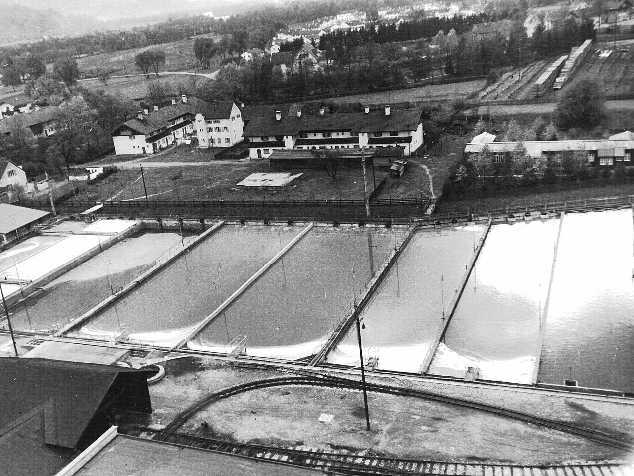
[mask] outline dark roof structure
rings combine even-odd
[[[189,97],[186,102],[179,101],[175,104],[170,104],[161,108],[157,111],[151,111],[141,119],[135,117],[127,121],[113,131],[113,135],[117,135],[123,126],[125,126],[140,134],[149,135],[167,127],[169,122],[184,116],[189,115],[193,118],[197,113],[202,113],[206,120],[213,119],[226,119],[230,117],[231,111],[234,103],[230,101],[209,102],[195,97]]]
[[[3,203],[0,203],[0,234],[7,234],[39,220],[49,215],[49,212]],[[2,169],[2,165],[0,163],[0,169]]]
[[[392,109],[390,115],[386,115],[383,108],[379,110],[372,110],[368,113],[362,112],[324,112],[324,114],[303,114],[299,117],[295,114],[282,113],[281,121],[276,119],[275,111],[271,112],[262,109],[249,111],[248,123],[245,129],[245,136],[250,137],[287,135],[296,135],[302,132],[325,131],[349,131],[355,134],[362,132],[397,131],[416,130],[421,121],[422,109],[418,107],[408,109]]]
[[[7,357],[0,360],[0,431],[25,415],[38,407],[43,408],[45,433],[44,437],[46,444],[66,448],[80,448],[88,446],[111,425],[111,418],[119,412],[128,411],[147,413],[152,412],[147,383],[147,372],[122,367],[41,359],[28,359]]]
[[[59,106],[48,106],[29,113],[19,113],[0,120],[0,134],[10,133],[12,129],[20,127],[26,127],[30,128],[39,124],[44,124],[55,120],[56,117],[59,112]]]

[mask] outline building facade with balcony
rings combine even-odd
[[[284,114],[280,110],[259,113],[250,118],[244,131],[249,145],[249,158],[254,159],[268,158],[276,150],[363,149],[373,149],[385,147],[399,147],[407,157],[423,146],[423,129],[421,117],[422,112],[421,108],[392,109],[389,105],[373,110],[366,106],[362,112],[328,112],[322,106],[317,114],[303,114],[301,109]]]

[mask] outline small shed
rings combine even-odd
[[[48,212],[4,203],[0,203],[0,248],[9,243],[27,234],[32,230],[33,226],[45,220],[51,214]]]

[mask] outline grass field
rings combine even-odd
[[[114,75],[132,74],[140,72],[134,63],[134,59],[137,54],[148,49],[158,49],[163,50],[166,54],[166,62],[163,71],[189,71],[194,70],[197,66],[197,61],[193,53],[193,45],[195,40],[193,38],[147,47],[130,49],[116,52],[93,55],[78,59],[78,65],[81,71],[86,73],[95,71],[99,69],[104,69],[110,71]],[[201,35],[202,38],[210,35]]]
[[[471,209],[484,213],[488,210],[502,209],[506,207],[526,207],[531,208],[546,204],[547,202],[606,197],[634,194],[634,183],[619,184],[596,186],[580,183],[568,183],[570,184],[552,185],[550,191],[537,191],[529,189],[514,190],[497,196],[478,199],[458,200],[441,200],[436,207],[437,213],[465,212]]]
[[[323,99],[326,101],[330,101],[342,103],[355,103],[357,102],[375,104],[414,102],[454,100],[464,98],[477,91],[483,88],[486,83],[485,79],[463,82],[433,85],[429,85],[412,88],[370,93],[342,96]]]
[[[97,79],[83,80],[77,84],[92,90],[102,90],[109,94],[131,100],[146,97],[148,92],[148,85],[156,81],[162,84],[170,86],[174,94],[178,93],[180,89],[191,90],[209,80],[200,76],[170,75],[162,75],[158,78],[152,74],[148,77],[140,75],[139,76],[120,78],[112,78],[105,84],[101,81]]]
[[[600,87],[604,95],[627,96],[634,94],[634,44],[617,46],[614,50],[611,44],[606,44],[602,46],[601,50],[611,49],[612,53],[606,58],[601,58],[596,48],[588,57],[574,75],[574,80],[570,83],[571,85],[582,79],[590,79],[596,82]]]
[[[359,169],[338,168],[336,179],[329,177],[324,169],[289,170],[292,174],[303,173],[303,175],[285,187],[277,189],[259,189],[240,187],[235,185],[251,173],[271,171],[267,161],[261,162],[241,162],[229,165],[225,164],[209,164],[209,166],[144,168],[144,172],[148,198],[155,200],[237,200],[241,201],[260,200],[280,201],[289,200],[362,200],[364,195],[362,174]],[[143,200],[145,196],[140,170],[120,170],[101,181],[89,186],[77,196],[76,200],[95,201],[110,200]],[[387,171],[376,169],[376,182],[377,186],[387,177]],[[369,191],[373,189],[374,180],[369,176]],[[397,190],[392,198],[401,198]]]

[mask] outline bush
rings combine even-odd
[[[584,129],[590,129],[598,125],[604,117],[604,99],[597,84],[590,80],[584,79],[573,85],[568,88],[560,100],[554,113],[556,125],[561,129],[566,130],[576,127]]]

